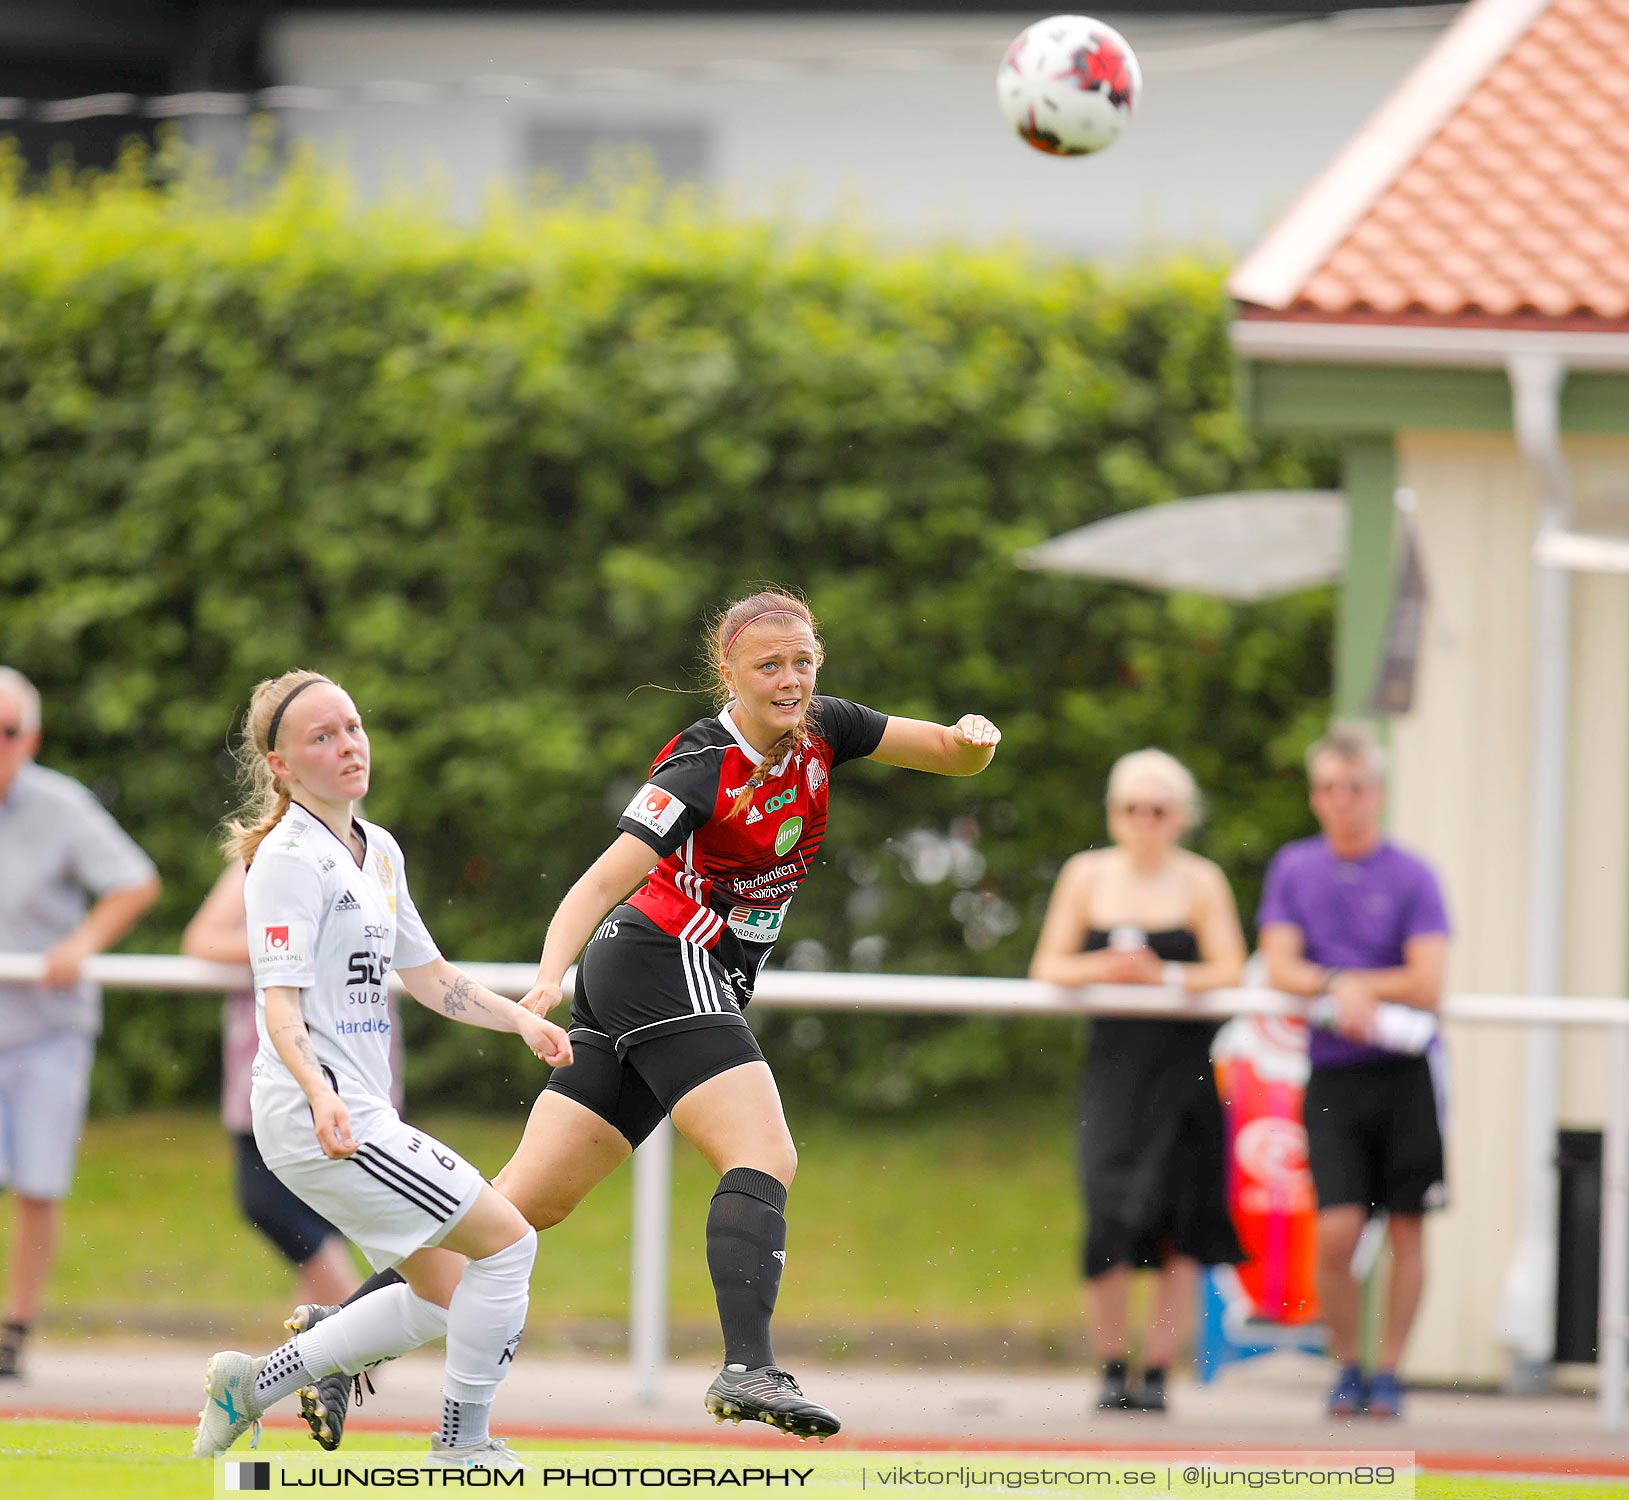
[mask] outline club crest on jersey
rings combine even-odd
[[[812,798],[827,781],[827,773],[823,762],[817,757],[812,757],[807,770],[807,785]]]
[[[684,803],[672,793],[652,783],[647,783],[634,797],[623,814],[624,818],[648,829],[659,836],[666,835],[686,809]]]
[[[374,855],[376,872],[390,912],[394,916],[397,911],[397,900],[394,890],[395,879],[393,865],[388,855],[381,850],[375,850]]]

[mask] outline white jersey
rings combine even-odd
[[[316,1057],[353,1116],[353,1131],[375,1109],[391,1110],[390,1017],[385,984],[391,968],[413,968],[440,956],[409,894],[400,846],[384,828],[357,818],[354,825],[366,844],[362,862],[323,822],[294,804],[260,844],[244,884],[248,937],[254,979],[259,1048],[254,1065],[251,1104],[256,1136],[268,1166],[321,1156],[305,1094],[267,1038],[264,990],[271,986],[300,988],[303,1015]]]

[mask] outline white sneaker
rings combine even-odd
[[[500,1439],[488,1438],[479,1443],[457,1446],[443,1445],[439,1437],[431,1437],[431,1449],[425,1464],[440,1467],[456,1467],[504,1470],[529,1470],[530,1466],[526,1464]]]
[[[201,1413],[192,1452],[194,1457],[212,1457],[225,1452],[250,1428],[255,1430],[250,1446],[258,1447],[263,1411],[254,1400],[254,1383],[267,1362],[268,1356],[255,1357],[236,1351],[224,1351],[213,1355],[206,1369],[206,1401]]]

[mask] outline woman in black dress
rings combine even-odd
[[[1084,1304],[1095,1352],[1105,1368],[1098,1409],[1165,1410],[1165,1372],[1193,1322],[1198,1267],[1243,1259],[1226,1204],[1223,1119],[1208,1050],[1217,1025],[1209,1021],[1102,1018],[1094,1021],[1080,1095],[1080,1159],[1087,1223],[1083,1256]],[[1194,992],[1237,984],[1247,955],[1235,901],[1220,867],[1179,846],[1199,814],[1196,787],[1187,768],[1160,750],[1143,750],[1121,758],[1110,772],[1107,801],[1112,846],[1073,855],[1060,872],[1030,969],[1032,979],[1069,987],[1095,983],[1168,985]],[[1137,1268],[1158,1272],[1142,1340],[1143,1379],[1128,1380],[1130,1279]]]

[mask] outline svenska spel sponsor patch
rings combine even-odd
[[[258,951],[252,955],[256,970],[261,971],[300,967],[309,963],[311,951],[310,922],[294,921],[284,924],[266,924],[261,929],[261,939]]]
[[[660,837],[668,833],[686,809],[686,805],[674,794],[652,783],[647,783],[634,797],[623,814],[625,818],[649,829]]]

